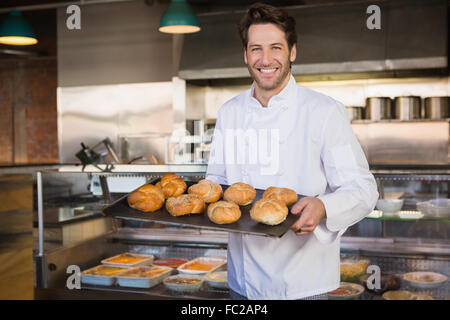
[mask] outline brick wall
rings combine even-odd
[[[0,61],[0,164],[31,164],[58,163],[57,108],[56,94],[57,80],[57,66],[56,59],[28,59],[26,60],[10,60]]]

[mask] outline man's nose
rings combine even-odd
[[[264,66],[268,66],[270,65],[272,61],[272,57],[271,50],[269,49],[264,49],[263,51],[262,62]]]

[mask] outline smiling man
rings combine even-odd
[[[340,237],[348,227],[358,222],[371,212],[378,198],[375,180],[369,170],[366,158],[352,130],[343,105],[329,97],[298,85],[291,74],[291,65],[297,56],[295,20],[282,10],[268,5],[257,3],[248,8],[239,25],[239,29],[244,48],[244,61],[254,82],[251,88],[225,103],[219,110],[206,177],[221,184],[246,183],[258,189],[266,189],[271,186],[290,188],[305,196],[291,208],[291,213],[299,216],[289,232],[278,238],[273,238],[236,233],[230,233],[228,243],[228,281],[231,299],[326,299],[329,291],[338,288],[340,280]],[[277,163],[276,169],[265,175],[261,169],[268,163],[239,163],[223,161],[223,155],[245,153],[254,146],[273,152],[271,161]],[[250,130],[270,132],[266,135],[252,135],[259,140],[236,145],[234,135],[223,135],[224,131],[246,131]],[[276,136],[277,146],[272,144]]]

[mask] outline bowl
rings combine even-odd
[[[376,204],[377,208],[383,212],[383,216],[394,215],[394,213],[400,211],[404,203],[404,199],[379,199]]]
[[[204,278],[205,280],[211,287],[219,289],[228,289],[227,276],[227,271],[215,271],[217,272],[208,273]]]
[[[186,274],[180,274],[168,277],[163,280],[164,285],[169,289],[178,292],[194,292],[200,290],[203,284],[204,280],[202,276]]]
[[[411,286],[416,288],[427,289],[439,287],[447,281],[447,277],[445,275],[433,272],[410,272],[403,275],[403,280]]]
[[[364,291],[364,287],[361,285],[355,283],[341,282],[339,288],[335,290],[328,292],[328,298],[331,300],[344,300],[355,299],[361,295]],[[350,292],[344,292],[346,291],[352,291]]]
[[[383,299],[388,300],[433,300],[433,298],[429,295],[422,293],[415,293],[405,290],[396,290],[392,291],[386,291],[386,292],[382,294]]]

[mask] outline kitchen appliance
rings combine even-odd
[[[404,121],[417,119],[421,119],[421,112],[422,108],[421,101],[421,97],[417,96],[401,96],[399,97],[395,97],[394,102],[394,110],[393,114],[395,119],[404,120]]]
[[[387,97],[367,97],[366,100],[365,119],[376,121],[388,119],[392,119],[392,102],[391,98]]]
[[[434,120],[441,119],[445,119],[449,117],[449,106],[450,96],[444,96],[442,97],[428,97],[424,98],[424,118]]]
[[[347,106],[346,108],[349,118],[350,121],[357,120],[362,120],[364,117],[364,107],[362,106]]]

